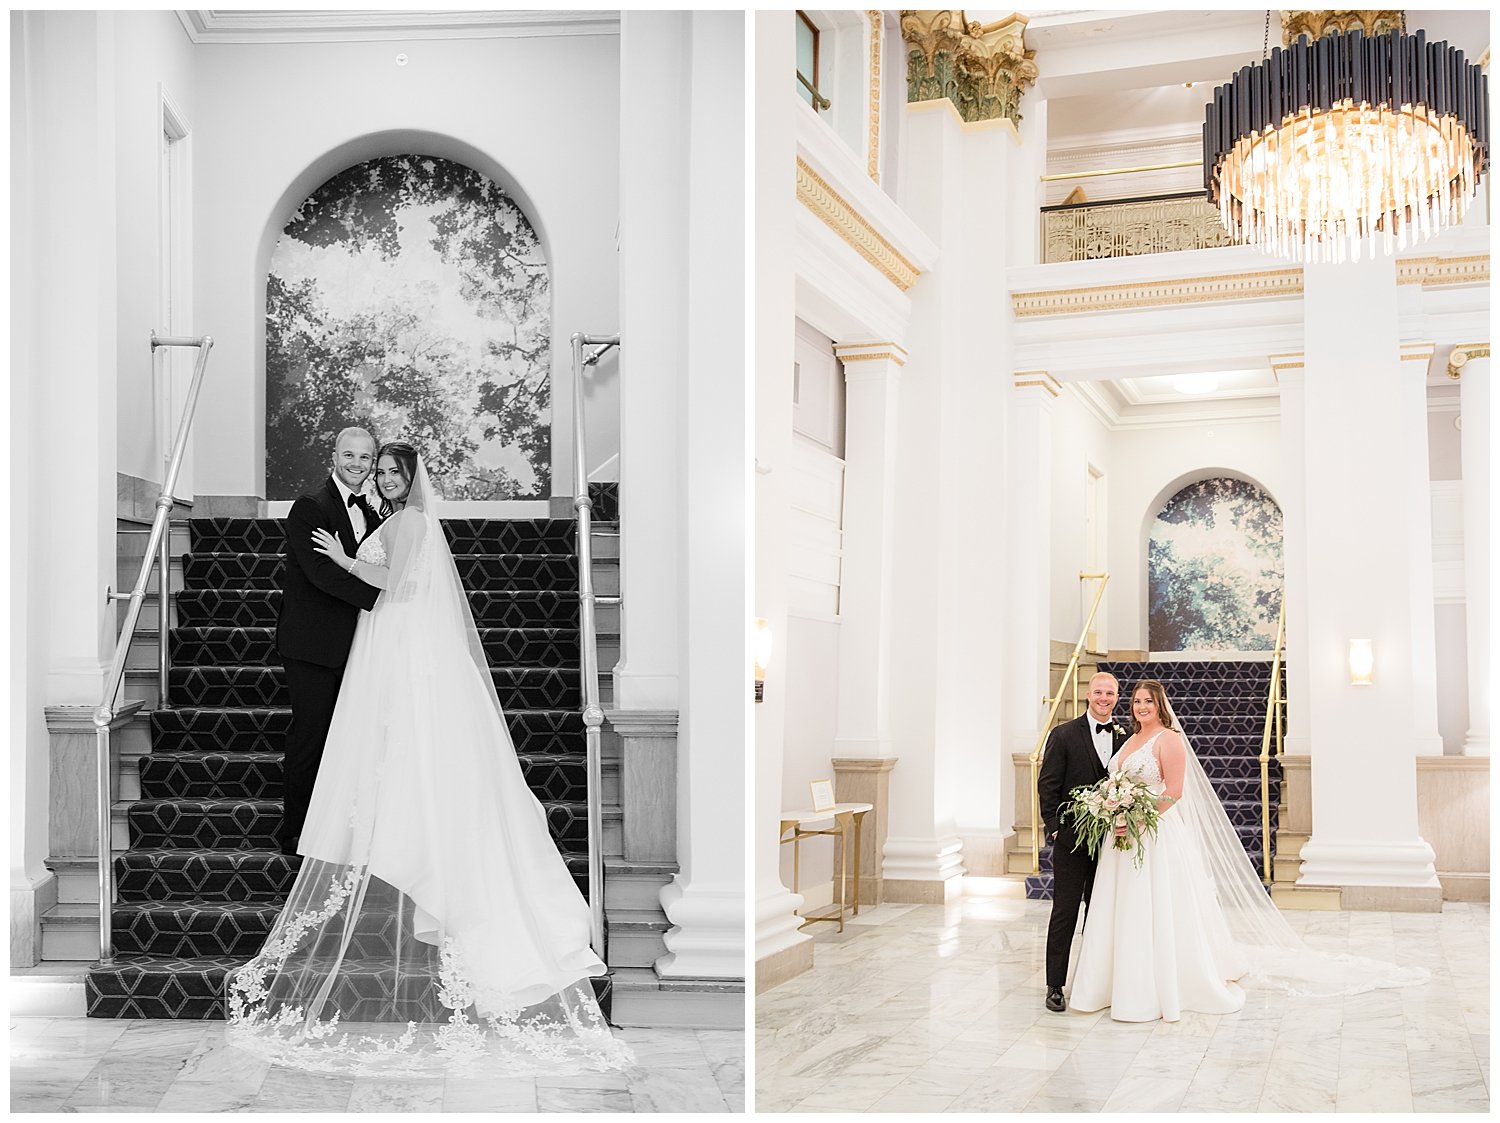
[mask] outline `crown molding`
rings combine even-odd
[[[175,11],[191,42],[209,44],[340,42],[604,35],[619,36],[621,15],[616,11],[485,10],[324,10],[179,10]]]

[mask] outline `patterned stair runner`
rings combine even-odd
[[[280,523],[273,519],[194,519],[172,637],[171,708],[151,714],[151,752],[140,759],[141,798],[127,808],[129,850],[116,858],[117,900],[113,910],[116,962],[89,973],[86,990],[90,1018],[223,1018],[224,975],[260,950],[293,882],[301,859],[282,856],[274,840],[282,809],[282,748],[291,713],[274,639],[284,545]],[[443,523],[474,613],[527,782],[542,802],[557,845],[582,892],[588,893],[585,740],[580,710],[576,530],[572,520],[450,520]],[[600,522],[616,519],[613,488],[594,496]],[[595,989],[608,1016],[610,980],[594,979]],[[436,1012],[410,1005],[409,1017],[432,1017]]]
[[[1098,669],[1116,676],[1122,687],[1116,717],[1129,728],[1129,692],[1141,679],[1154,678],[1163,683],[1174,712],[1188,732],[1194,749],[1241,840],[1256,876],[1261,877],[1263,844],[1259,762],[1270,683],[1270,661],[1226,660],[1216,661],[1102,662]],[[1051,846],[1041,849],[1040,873],[1026,877],[1026,896],[1030,899],[1052,899]],[[1281,779],[1280,764],[1272,757],[1269,774],[1272,856],[1273,862]]]

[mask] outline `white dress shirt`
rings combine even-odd
[[[364,513],[360,505],[348,506],[350,497],[357,494],[346,486],[338,475],[334,474],[332,478],[346,508],[354,533],[356,542],[362,541],[366,534],[367,527]]]
[[[1106,722],[1103,731],[1099,731],[1095,728],[1099,723],[1091,711],[1086,715],[1089,722],[1088,728],[1093,740],[1096,751],[1102,764],[1107,768],[1109,761],[1114,754],[1113,729],[1114,721],[1112,717]]]

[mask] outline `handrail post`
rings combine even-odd
[[[95,711],[98,786],[98,847],[100,964],[108,967],[113,961],[112,930],[113,878],[111,832],[112,804],[112,758],[110,728],[115,716],[115,701],[123,681],[130,648],[140,616],[152,567],[160,560],[159,603],[159,705],[168,707],[170,514],[174,504],[173,496],[186,450],[186,444],[213,341],[213,337],[161,337],[153,330],[149,339],[152,352],[163,346],[197,348],[199,353],[169,460],[165,479],[138,575],[129,597],[129,606],[105,683],[100,704]],[[115,603],[113,597],[105,599],[107,608]]]
[[[598,696],[598,665],[591,546],[592,501],[588,491],[584,414],[584,366],[594,364],[609,346],[619,346],[619,336],[589,336],[577,331],[571,335],[574,382],[574,453],[579,575],[582,716],[585,725],[588,828],[588,856],[591,945],[597,956],[607,963],[605,929],[602,848],[602,756],[601,731],[604,715]],[[585,360],[582,346],[599,344],[602,348]]]
[[[1077,705],[1077,676],[1079,663],[1087,641],[1088,633],[1097,612],[1109,579],[1109,573],[1079,573],[1080,580],[1099,579],[1100,584],[1085,620],[1079,637],[1054,697],[1048,700],[1051,704],[1039,738],[1030,756],[1031,800],[1031,826],[1033,861],[1032,875],[1040,873],[1041,830],[1039,790],[1039,771],[1041,756],[1062,699],[1069,676],[1074,678],[1075,712]]]

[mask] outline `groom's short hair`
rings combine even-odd
[[[346,436],[357,436],[362,437],[370,442],[374,449],[379,449],[379,443],[375,437],[364,428],[356,426],[352,426],[342,429],[335,437],[335,449]]]

